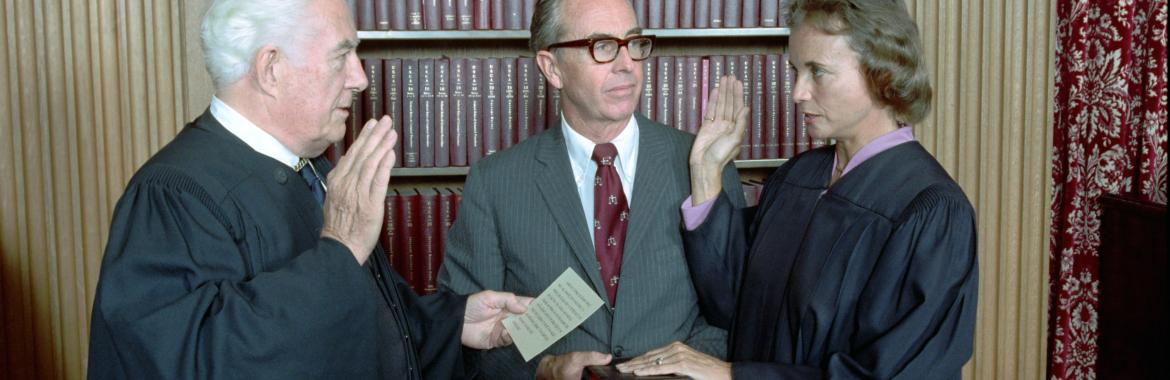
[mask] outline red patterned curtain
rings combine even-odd
[[[1167,200],[1167,0],[1057,0],[1056,92],[1055,97],[1052,222],[1050,250],[1050,288],[1048,373],[1052,379],[1094,379],[1096,365],[1099,220],[1098,196],[1105,193],[1131,196],[1165,204]]]

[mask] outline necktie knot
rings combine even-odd
[[[609,166],[613,165],[614,157],[616,157],[617,153],[616,147],[611,143],[605,143],[603,144],[597,144],[594,149],[592,156],[592,160],[603,166]]]

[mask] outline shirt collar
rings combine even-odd
[[[847,173],[865,161],[884,151],[906,142],[915,141],[911,126],[905,126],[883,135],[871,141],[858,150],[846,165],[841,174],[842,178]],[[836,168],[838,163],[836,155],[834,155],[833,167]]]
[[[632,115],[625,129],[610,142],[614,144],[618,154],[615,164],[621,178],[632,181],[637,158],[637,146],[640,134],[639,128],[636,120]],[[579,181],[585,173],[585,168],[591,168],[595,166],[592,160],[592,155],[594,148],[597,144],[572,129],[562,114],[561,122],[570,160],[574,173],[575,179]]]
[[[210,111],[217,121],[230,132],[257,152],[274,159],[292,168],[296,165],[300,158],[289,149],[282,144],[273,136],[257,126],[227,104],[213,95],[210,106]]]

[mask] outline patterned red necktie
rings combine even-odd
[[[600,265],[600,271],[611,307],[615,303],[621,267],[622,257],[629,216],[629,209],[620,178],[614,166],[617,151],[613,143],[597,144],[591,157],[598,165],[594,185],[594,240],[596,257]]]

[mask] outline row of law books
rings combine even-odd
[[[535,6],[536,0],[358,0],[354,10],[358,30],[369,31],[403,31],[474,30],[528,30]]]
[[[369,31],[499,30],[528,30],[537,0],[358,0],[354,10],[358,30]],[[658,29],[784,27],[785,23],[782,13],[781,0],[631,0],[639,24],[643,27]]]
[[[442,262],[447,233],[454,222],[462,194],[462,188],[407,188],[389,190],[385,202],[385,213],[380,240],[383,251],[391,265],[418,294],[430,294],[437,290],[437,275]]]
[[[511,146],[559,122],[560,92],[546,82],[532,57],[507,58],[479,58],[363,59],[370,86],[353,106],[351,127],[357,131],[356,121],[389,115],[400,132],[397,166],[410,168],[451,167],[469,166],[483,157]],[[638,112],[648,118],[690,133],[698,133],[708,94],[722,75],[735,75],[745,83],[745,102],[751,109],[751,119],[739,159],[765,159],[788,158],[825,142],[809,137],[802,118],[798,117],[791,94],[793,72],[782,55],[701,56],[672,56],[654,57],[643,61],[644,81]],[[331,149],[336,156],[343,154],[348,141],[343,141]]]

